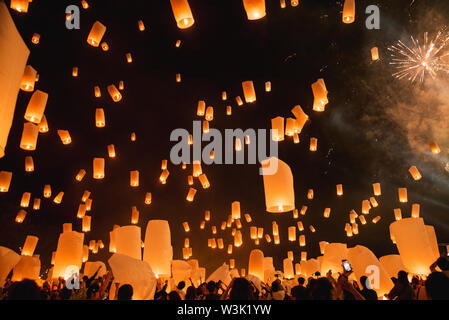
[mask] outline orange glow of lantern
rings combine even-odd
[[[338,184],[337,186],[336,184],[337,196],[342,196],[343,194],[343,186],[342,184]]]
[[[193,176],[189,175],[188,178],[188,185],[191,186],[194,184],[194,180]]]
[[[201,117],[205,115],[206,105],[205,101],[201,100],[198,102],[197,111],[197,116],[200,116]]]
[[[208,121],[212,121],[214,117],[214,110],[212,106],[208,106],[210,107],[207,107],[205,115],[205,119]]]
[[[56,196],[53,201],[56,204],[61,204],[63,199],[64,193],[65,192],[59,192]]]
[[[90,45],[94,47],[98,47],[106,31],[106,26],[105,26],[97,20],[93,25],[87,39],[87,41]]]
[[[36,150],[37,140],[39,132],[39,128],[38,126],[33,124],[33,123],[28,122],[26,123],[25,123],[23,128],[21,141],[20,144],[20,148],[24,150],[32,151]]]
[[[242,82],[242,85],[244,96],[246,103],[252,103],[256,101],[256,95],[254,87],[253,81],[246,81]]]
[[[175,47],[178,48],[179,48],[181,44],[181,40],[177,40],[175,44]]]
[[[207,222],[203,221],[200,223],[200,229],[203,230],[204,230],[205,226],[205,223]]]
[[[292,213],[294,219],[298,219],[299,215],[299,213],[298,209],[294,209]]]
[[[330,216],[331,208],[325,208],[324,212],[323,214],[324,218],[329,218]]]
[[[182,74],[178,73],[176,75],[176,82],[179,83],[181,82],[181,75]]]
[[[266,16],[265,0],[243,0],[244,9],[245,9],[247,16],[248,20],[257,20],[262,18]],[[263,280],[263,274],[262,276],[261,280],[262,278]]]
[[[398,188],[398,193],[399,201],[402,203],[406,203],[408,201],[407,196],[407,189],[405,188]]]
[[[99,87],[100,86],[94,86],[94,94],[96,98],[100,98],[101,96],[101,91]]]
[[[166,181],[169,175],[170,174],[168,170],[163,170],[163,171],[160,176],[159,179],[160,182],[164,184]]]
[[[82,6],[84,9],[88,9],[89,7],[89,5],[87,1],[86,0],[82,0],[81,2]]]
[[[34,252],[38,242],[39,238],[35,236],[32,236],[28,235],[23,246],[21,254],[23,256],[33,256]]]
[[[226,91],[222,91],[222,100],[225,101],[227,100],[227,95]]]
[[[86,205],[84,204],[80,204],[78,208],[77,217],[78,219],[82,219],[85,216],[86,212]]]
[[[103,51],[107,51],[109,50],[109,46],[107,42],[103,41],[101,44],[101,47]]]
[[[21,209],[18,213],[15,219],[15,222],[18,223],[23,223],[24,219],[25,220],[27,213],[25,210]]]
[[[296,105],[291,111],[294,115],[297,121],[296,130],[295,132],[299,134],[300,134],[303,128],[307,121],[308,121],[309,117],[307,114],[305,114],[300,105]]]
[[[209,122],[206,120],[205,119],[202,123],[203,127],[202,125],[202,128],[204,134],[209,132]]]
[[[72,76],[74,77],[78,77],[78,71],[79,71],[78,67],[73,67],[72,70]]]
[[[288,227],[288,240],[292,242],[295,241],[296,241],[296,228],[295,226],[292,226]]]
[[[89,216],[84,216],[82,219],[82,231],[85,232],[90,232],[91,230],[91,217]]]
[[[31,193],[27,192],[23,193],[20,204],[21,207],[26,208],[29,206],[30,199],[31,197]]]
[[[355,20],[355,0],[345,0],[344,4],[343,11],[342,19],[343,23],[348,24],[353,23]]]
[[[38,211],[40,209],[41,199],[39,198],[35,198],[33,202],[33,210]]]
[[[39,126],[39,133],[45,133],[49,132],[49,128],[47,120],[45,116],[46,115],[43,115],[41,121],[38,126]]]
[[[317,147],[318,139],[313,137],[311,138],[310,139],[310,151],[314,152],[317,151]]]
[[[242,106],[243,105],[243,101],[240,96],[238,96],[236,97],[236,101],[238,105],[238,106]]]
[[[414,180],[419,180],[423,177],[422,176],[416,166],[412,166],[409,168],[409,172]]]
[[[372,219],[372,223],[375,224],[379,221],[380,221],[381,217],[380,216],[376,216],[376,217]]]
[[[137,224],[139,220],[139,212],[135,206],[132,207],[131,224]]]
[[[119,84],[119,88],[117,88],[121,91],[123,91],[125,87],[124,85],[124,81],[120,81]]]
[[[414,218],[419,218],[420,214],[420,204],[412,204],[412,208],[411,217]]]
[[[145,203],[146,205],[150,205],[152,202],[152,194],[150,193],[146,193],[145,199]]]
[[[45,185],[43,190],[43,194],[44,198],[50,198],[52,194],[51,186],[49,185]]]
[[[232,107],[231,106],[227,106],[226,109],[226,114],[227,116],[231,116],[232,114]]]
[[[39,90],[36,90],[33,94],[28,104],[25,114],[24,118],[29,121],[33,123],[38,124],[41,122],[46,106],[48,98],[48,94]]]
[[[190,228],[188,222],[183,222],[183,224],[182,224],[184,228],[185,233],[186,232],[189,232],[190,230]]]
[[[31,41],[32,43],[36,45],[39,44],[40,40],[40,35],[36,33],[34,34],[33,35]]]
[[[186,200],[190,202],[193,202],[195,196],[197,192],[197,190],[193,188],[189,188],[189,191],[187,195]]]
[[[109,158],[115,158],[116,156],[115,146],[112,144],[107,146],[108,154]]]
[[[284,118],[279,116],[280,117],[273,118],[271,121],[273,133],[272,131],[272,140],[277,142],[285,140],[284,139]]]
[[[380,183],[374,183],[373,186],[373,191],[375,196],[380,196],[381,194],[381,188]]]
[[[105,127],[105,116],[104,109],[102,108],[97,108],[95,113],[95,117],[96,127],[100,128]]]
[[[363,200],[362,203],[362,208],[361,210],[363,214],[369,214],[369,212],[371,208],[371,206],[369,200]]]
[[[23,74],[20,86],[20,89],[27,92],[31,92],[34,91],[34,90],[36,79],[37,72],[32,66],[28,65],[25,68],[24,74]]]
[[[232,204],[231,208],[232,216],[233,219],[240,219],[241,217],[240,202],[238,201],[234,201]]]
[[[171,5],[174,17],[176,21],[177,25],[179,29],[185,29],[190,27],[194,25],[194,20],[193,15],[191,9],[187,0],[170,0]]]
[[[93,178],[98,180],[99,179],[104,179],[105,175],[105,159],[103,158],[94,158],[93,161]]]
[[[143,21],[141,20],[139,20],[138,23],[138,27],[140,31],[145,31],[145,26]]]
[[[71,143],[72,141],[70,134],[68,130],[57,130],[57,132],[60,138],[62,143],[65,145],[67,145]]]
[[[118,89],[117,89],[115,85],[112,84],[107,87],[108,92],[110,96],[114,102],[118,102],[122,100],[122,96]]]
[[[26,156],[25,159],[25,171],[28,172],[33,172],[34,170],[34,162],[32,157],[30,156]]]
[[[135,170],[136,171],[130,171],[130,186],[133,187],[138,187],[139,185],[139,171]]]
[[[300,209],[300,214],[303,215],[305,215],[308,208],[307,206],[302,206],[301,211]],[[313,190],[311,191],[313,192]],[[313,195],[313,193],[311,194]]]
[[[373,47],[371,50],[371,55],[372,61],[378,61],[379,59],[379,54],[378,49],[377,47]]]
[[[360,222],[364,225],[367,223],[365,217],[363,215],[359,216],[359,218]]]
[[[432,142],[429,143],[429,145],[430,149],[433,154],[439,154],[441,152],[440,148],[436,143],[432,141]]]
[[[328,94],[324,81],[321,77],[316,82],[312,84],[312,89],[314,97],[313,110],[317,112],[321,112],[325,111],[325,107],[328,102],[327,94]]]
[[[85,176],[86,175],[86,171],[84,169],[80,169],[75,178],[76,181],[81,182]]]
[[[210,212],[210,210],[206,210],[205,213],[205,219],[204,217],[205,221],[210,221],[210,215],[211,217]]]
[[[20,13],[27,13],[29,4],[32,1],[26,0],[11,0],[10,8]]]
[[[378,203],[376,199],[374,198],[376,197],[370,197],[369,201],[370,201],[372,207],[378,207]]]
[[[131,53],[126,53],[125,57],[126,56],[127,63],[132,63],[133,61]]]
[[[131,138],[130,138],[132,142],[135,142],[136,140],[136,135],[133,131],[131,134]]]

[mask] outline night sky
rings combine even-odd
[[[278,0],[266,0],[267,16],[261,20],[248,21],[241,0],[223,1],[189,0],[196,24],[183,31],[177,28],[168,0],[146,1],[129,1],[121,0],[89,1],[89,10],[81,9],[81,30],[65,29],[65,7],[80,1],[35,0],[31,3],[27,14],[11,13],[18,29],[31,51],[28,63],[38,71],[40,79],[35,88],[48,93],[49,98],[45,113],[50,127],[50,133],[39,134],[36,152],[26,152],[19,148],[25,112],[31,93],[20,92],[5,157],[0,160],[0,170],[14,171],[10,192],[0,195],[0,244],[19,252],[27,235],[36,235],[40,239],[34,254],[40,254],[43,273],[50,265],[51,252],[55,250],[62,223],[71,222],[74,230],[81,231],[81,220],[75,217],[84,190],[92,191],[92,231],[86,234],[85,241],[101,239],[107,246],[96,255],[90,254],[89,261],[108,260],[109,232],[115,223],[121,226],[130,224],[132,206],[138,206],[143,239],[147,222],[152,219],[166,219],[170,222],[174,259],[182,259],[183,238],[189,237],[195,259],[210,273],[224,262],[235,259],[237,268],[247,268],[250,249],[261,248],[266,256],[273,256],[276,269],[280,270],[289,250],[293,250],[297,263],[304,249],[311,258],[319,255],[318,241],[345,242],[351,247],[360,244],[369,247],[378,257],[397,252],[389,237],[388,225],[394,221],[393,208],[401,208],[404,217],[409,217],[412,203],[421,203],[421,215],[427,224],[434,225],[439,243],[449,242],[449,219],[448,214],[449,174],[440,160],[448,155],[449,140],[439,141],[442,152],[438,161],[427,154],[417,153],[409,144],[406,132],[389,116],[392,106],[383,99],[398,94],[393,98],[415,104],[416,85],[394,79],[386,48],[398,40],[427,31],[434,32],[449,20],[449,4],[436,1],[357,1],[356,22],[348,25],[341,22],[342,1],[301,0],[299,6],[281,9]],[[279,158],[291,166],[295,183],[296,207],[308,205],[307,215],[298,219],[304,222],[307,245],[305,249],[287,241],[287,227],[297,225],[291,213],[270,214],[265,211],[263,180],[258,165],[202,165],[212,187],[204,191],[195,179],[197,194],[193,203],[187,203],[187,175],[191,174],[191,165],[185,171],[169,162],[170,175],[166,186],[158,183],[162,159],[168,159],[172,143],[169,138],[173,129],[184,128],[191,131],[198,100],[205,100],[208,106],[214,106],[214,119],[209,126],[222,130],[229,128],[271,129],[270,120],[278,116],[293,117],[290,111],[298,103],[310,117],[296,145],[290,137],[279,144]],[[234,242],[229,230],[221,231],[220,226],[230,213],[232,201],[241,201],[244,244],[229,255],[223,250],[207,248],[207,239],[213,237],[210,227],[216,225],[226,245]],[[373,182],[381,182],[383,195],[377,199],[380,206],[371,210],[366,227],[359,224],[359,234],[348,239],[344,230],[351,208],[361,213],[361,201],[372,196]],[[250,213],[256,226],[271,234],[271,222],[276,220],[280,228],[281,245],[267,244],[263,239],[258,247],[249,238],[249,227],[243,218],[243,213]],[[329,102],[324,113],[312,112],[313,98],[311,86],[318,78],[324,78],[329,94]],[[108,27],[104,39],[110,46],[108,53],[88,45],[86,39],[92,25],[97,19]],[[240,82],[253,79],[257,95],[257,103],[236,107],[235,96],[243,96]],[[373,3],[381,9],[381,30],[366,30],[364,9]],[[24,224],[14,223],[23,192],[33,193]],[[106,177],[102,180],[92,180],[92,161],[94,157],[106,158]],[[125,84],[122,102],[114,103],[107,93],[106,86],[123,80]],[[95,128],[95,108],[105,108],[106,128]],[[62,144],[57,134],[58,129],[70,130],[73,143],[67,146]],[[130,170],[140,170],[140,187],[129,187]],[[424,178],[416,183],[408,172],[409,165],[417,165]],[[25,173],[24,158],[32,154],[35,164],[35,173]],[[409,203],[399,204],[397,187],[407,187]],[[203,231],[198,228],[206,210],[210,210],[212,218]],[[381,61],[371,62],[370,48],[379,46]],[[318,137],[318,152],[309,152],[309,137]],[[44,184],[50,184],[53,192],[51,200],[42,197]],[[107,144],[115,144],[117,159],[108,159]],[[73,179],[81,168],[88,172],[80,184]],[[62,204],[56,205],[52,200],[60,190],[65,192]],[[31,210],[34,197],[42,198],[40,211]],[[154,202],[149,206],[144,204],[145,192],[152,192]],[[97,100],[92,92],[95,84],[102,88],[102,97]],[[30,40],[34,32],[41,34],[40,44],[34,46]],[[341,183],[344,188],[344,197],[336,197],[335,186]],[[272,81],[272,93],[264,92],[264,81]],[[314,201],[305,199],[309,188],[315,189]],[[323,219],[323,211],[327,206],[332,209],[330,219]],[[136,22],[142,18],[147,29],[141,33]],[[181,225],[188,220],[192,231],[187,235]],[[225,116],[227,105],[233,105],[233,116]],[[71,76],[73,66],[79,67],[78,79]],[[125,55],[132,52],[133,64],[126,63]],[[182,83],[175,83],[175,73],[182,73]],[[221,91],[227,91],[228,101],[221,101]],[[137,134],[137,142],[130,142],[131,131]],[[383,218],[373,225],[371,219],[378,215]],[[181,48],[174,48],[178,38],[182,41]],[[308,226],[313,225],[318,232],[311,233]],[[422,141],[433,140],[430,132]],[[432,106],[421,105],[431,111]]]

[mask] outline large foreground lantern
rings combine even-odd
[[[14,10],[21,13],[27,13],[29,4],[32,1],[28,0],[11,0],[10,8]]]
[[[82,264],[83,252],[84,234],[73,231],[61,233],[59,237],[57,248],[55,256],[55,261],[52,278],[57,279],[60,277],[67,279],[71,276],[70,271],[71,267],[75,266],[80,271]]]
[[[4,171],[0,171],[0,192],[8,192],[11,183],[12,177],[12,172]]]
[[[26,256],[33,256],[34,252],[38,242],[39,238],[35,236],[32,236],[28,235],[23,246],[22,250],[21,255]]]
[[[192,12],[189,5],[188,0],[170,0],[171,5],[174,17],[177,23],[178,28],[183,29],[189,28],[190,27],[194,24],[194,20]]]
[[[407,271],[403,263],[400,255],[393,254],[391,255],[387,255],[379,258],[379,260],[382,265],[385,269],[386,270],[390,277],[397,277],[399,271]]]
[[[325,248],[325,252],[321,264],[321,274],[325,275],[330,269],[333,275],[339,274],[337,273],[342,271],[342,260],[348,259],[348,252],[347,245],[343,243],[329,243]]]
[[[426,275],[430,273],[429,266],[440,256],[436,251],[435,253],[436,239],[427,229],[422,218],[405,218],[390,224],[390,234],[395,240],[397,247],[399,253],[405,266],[410,273],[421,275]]]
[[[170,276],[170,268],[173,257],[173,249],[171,243],[171,234],[168,221],[164,220],[150,220],[147,225],[145,237],[145,245],[143,257],[143,260],[149,263],[154,273],[158,276]]]
[[[32,151],[36,150],[37,142],[39,131],[39,126],[27,121],[24,125],[22,136],[20,144],[20,148],[24,150]]]
[[[390,278],[389,273],[385,269],[382,264],[377,258],[372,251],[367,248],[363,246],[358,245],[348,250],[348,259],[354,272],[358,280],[362,276],[366,276],[368,277],[375,272],[375,276],[369,286],[376,291],[379,297],[381,297],[385,294],[389,293],[393,286],[394,285]]]
[[[0,246],[0,287],[4,287],[4,283],[6,278],[15,265],[17,265],[21,258],[16,252],[5,247]]]
[[[27,60],[30,52],[16,28],[5,3],[1,1],[0,6],[0,62],[0,102],[0,159],[4,156],[9,134],[13,119],[17,98],[24,73]],[[11,1],[11,7],[16,9],[20,8],[19,4],[28,6],[28,1]],[[16,6],[15,8],[13,2]]]
[[[283,261],[284,278],[289,279],[295,278],[294,277],[294,270],[292,260],[288,258],[285,258]]]
[[[250,252],[248,270],[248,274],[255,276],[262,280],[264,279],[264,255],[262,251],[258,249],[255,249]]]
[[[257,20],[262,18],[266,16],[265,0],[243,0],[244,9],[245,9],[248,19],[249,20]]]
[[[264,185],[265,195],[266,210],[271,213],[281,213],[291,211],[295,208],[294,183],[292,173],[290,168],[286,163],[275,157],[262,161],[262,169]]]
[[[91,46],[98,47],[106,31],[106,26],[104,26],[101,22],[97,21],[93,24],[93,25],[89,34],[88,37],[87,41]]]
[[[115,234],[115,244],[117,253],[126,255],[135,259],[141,260],[141,228],[133,225],[128,225],[130,226],[125,226],[118,228],[113,231]]]
[[[14,282],[18,282],[24,280],[22,279],[38,280],[40,272],[41,267],[41,263],[39,257],[40,256],[22,256],[19,262],[15,266],[13,272],[11,280]]]
[[[345,24],[349,24],[354,22],[355,20],[355,0],[345,0],[343,10],[343,14],[342,19]]]

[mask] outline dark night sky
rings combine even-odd
[[[64,25],[65,7],[74,2],[41,0],[31,2],[28,15],[10,11],[18,29],[31,51],[29,62],[41,76],[36,88],[49,93],[46,113],[51,132],[39,135],[37,151],[29,153],[19,149],[24,113],[31,93],[20,92],[5,157],[0,160],[0,169],[14,172],[10,193],[0,195],[0,244],[18,252],[28,234],[36,235],[40,238],[36,251],[40,255],[44,271],[49,265],[63,223],[72,221],[74,230],[81,230],[81,221],[75,216],[84,190],[91,190],[93,199],[92,228],[85,241],[102,239],[106,246],[99,254],[90,256],[91,261],[108,259],[109,232],[114,224],[129,225],[132,206],[138,206],[143,238],[148,219],[167,219],[171,227],[174,259],[181,259],[184,240],[183,221],[189,221],[193,232],[189,235],[194,257],[210,273],[223,262],[235,257],[238,268],[247,267],[249,251],[256,247],[249,239],[249,229],[242,218],[244,244],[230,256],[225,252],[206,248],[211,225],[220,226],[230,213],[232,201],[241,201],[242,213],[250,213],[256,226],[271,234],[271,221],[276,220],[280,226],[281,246],[260,242],[266,256],[273,256],[276,268],[280,269],[288,250],[293,250],[298,263],[300,249],[297,242],[287,243],[287,227],[296,223],[291,214],[270,214],[265,211],[263,182],[256,165],[227,165],[203,166],[212,187],[206,191],[195,181],[198,192],[193,203],[186,202],[188,171],[169,164],[170,178],[165,186],[158,183],[161,161],[168,158],[171,146],[170,133],[175,127],[191,130],[198,99],[214,106],[215,116],[210,126],[222,130],[226,128],[269,128],[271,117],[292,117],[290,110],[299,103],[312,119],[300,135],[301,143],[295,146],[290,138],[280,144],[280,158],[291,166],[295,182],[296,206],[309,205],[307,215],[299,218],[304,222],[309,258],[319,255],[318,241],[347,242],[350,247],[359,244],[366,245],[379,256],[397,252],[389,237],[388,226],[394,219],[393,208],[402,208],[404,217],[409,216],[412,203],[421,203],[421,215],[427,223],[435,226],[439,242],[449,242],[449,220],[447,216],[448,176],[438,165],[424,161],[423,166],[446,183],[438,184],[423,172],[424,179],[414,182],[407,171],[414,158],[403,132],[383,114],[384,105],[373,102],[372,95],[383,95],[377,80],[393,89],[410,85],[393,80],[385,48],[397,40],[422,31],[416,19],[431,9],[444,14],[449,12],[448,4],[437,1],[418,1],[410,8],[410,1],[357,1],[356,22],[347,26],[341,22],[342,2],[319,0],[301,0],[299,7],[281,9],[278,0],[267,0],[267,16],[261,20],[248,22],[241,0],[225,1],[189,0],[196,24],[188,30],[177,29],[168,1],[127,1],[121,0],[89,1],[90,9],[81,11],[81,30],[67,30]],[[371,210],[369,221],[379,214],[383,219],[375,225],[359,226],[360,234],[347,240],[344,228],[351,208],[360,213],[361,201],[371,196],[373,182],[381,182],[383,195],[378,199],[381,207]],[[330,103],[322,115],[312,111],[313,98],[310,84],[322,77],[326,81]],[[23,225],[14,223],[23,191],[42,198],[41,211],[35,212],[28,207],[28,215]],[[108,27],[104,40],[111,46],[108,52],[89,46],[86,41],[91,26],[97,19]],[[254,80],[258,102],[239,108],[235,106],[235,96],[243,96],[240,83],[245,80]],[[366,30],[364,8],[375,3],[381,8],[381,30]],[[92,179],[92,161],[94,157],[106,157],[106,179],[98,181]],[[124,99],[115,105],[108,95],[106,85],[125,81]],[[51,184],[54,197],[60,190],[66,193],[60,206],[41,196],[44,184]],[[105,108],[106,128],[95,128],[95,108]],[[69,130],[73,141],[70,146],[63,146],[56,132],[59,128]],[[130,188],[129,170],[140,170],[140,188]],[[29,154],[33,156],[36,169],[32,174],[24,172],[24,157]],[[409,203],[398,204],[397,187],[408,187]],[[211,210],[212,218],[205,231],[198,230],[205,210]],[[369,59],[372,46],[379,46],[382,62],[374,63]],[[310,153],[308,141],[311,136],[319,138],[318,152]],[[88,172],[81,184],[73,179],[81,167]],[[109,160],[106,147],[115,143],[117,158]],[[101,85],[103,98],[94,99],[93,85]],[[335,184],[344,184],[344,197],[336,198]],[[218,234],[228,245],[232,240],[229,229]],[[389,153],[379,142],[385,139],[395,142]],[[41,35],[40,45],[32,45],[30,39],[35,31]],[[153,192],[153,204],[144,206],[145,192]],[[368,135],[368,126],[383,128],[377,136]],[[267,80],[272,82],[273,91],[267,95],[262,88]],[[305,195],[309,188],[315,189],[315,199],[309,202]],[[323,219],[322,214],[325,207],[332,208],[331,219]],[[225,117],[225,107],[229,102],[233,107],[233,116]],[[146,32],[138,32],[138,19],[145,20]],[[382,121],[364,121],[374,111]],[[133,54],[133,64],[127,64],[124,57],[128,51]],[[79,78],[72,78],[72,66],[79,66]],[[220,101],[223,89],[228,92],[228,102]],[[175,73],[182,73],[182,84],[175,83]],[[130,133],[137,133],[137,142],[130,143]],[[318,230],[313,235],[307,227],[311,224]],[[183,40],[180,49],[173,46],[178,39]]]

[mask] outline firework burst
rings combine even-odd
[[[411,36],[411,46],[408,46],[399,40],[396,44],[388,48],[392,58],[390,63],[398,70],[392,74],[395,78],[408,80],[413,83],[417,81],[422,83],[428,74],[434,80],[439,72],[443,72],[449,74],[449,33],[444,30],[440,30],[433,39],[429,39],[428,32],[424,33],[423,39],[423,43]]]

